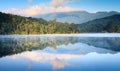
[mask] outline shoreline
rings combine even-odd
[[[28,37],[26,36],[32,36],[30,37],[35,36],[43,36],[52,37],[59,36],[63,37],[61,36],[66,37],[120,37],[120,33],[81,33],[79,34],[38,34],[34,35],[36,34],[23,35],[16,34],[10,35],[0,35],[0,37],[6,37],[10,36],[8,37],[12,36],[10,37],[14,36],[12,37],[17,36],[22,36],[20,37],[24,36]]]

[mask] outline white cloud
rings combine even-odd
[[[33,6],[21,9],[12,8],[12,9],[5,10],[2,12],[9,13],[25,16],[32,16],[40,14],[43,14],[57,12],[67,12],[74,11],[78,11],[82,10],[78,8],[73,8],[65,6],[63,7],[61,6],[56,8],[56,7],[51,6],[39,5],[35,5],[37,6]]]
[[[32,0],[28,0],[30,6],[32,4]]]
[[[41,4],[27,7],[23,8],[18,8],[20,9],[13,8],[6,10],[5,10],[2,12],[8,13],[20,15],[25,16],[32,16],[36,15],[49,13],[58,12],[66,12],[75,11],[79,11],[82,9],[69,7],[67,6],[62,6],[68,3],[71,3],[76,1],[78,0],[52,0],[48,5],[44,4]],[[32,4],[32,0],[28,0],[30,4],[31,2]]]
[[[64,6],[64,5],[78,1],[81,1],[79,0],[52,0],[50,4],[52,6],[56,7],[60,6]]]
[[[62,6],[67,3],[65,0],[51,0],[53,1],[49,4],[52,6],[56,6],[54,7],[61,6]]]

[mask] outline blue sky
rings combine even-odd
[[[28,13],[29,11],[28,16],[33,15],[42,14],[49,13],[50,10],[50,14],[52,12],[59,12],[60,10],[60,12],[64,11],[62,12],[73,11],[84,10],[90,12],[106,11],[119,11],[120,13],[120,0],[1,0],[0,3],[0,11],[10,13],[18,14],[23,15],[27,14],[27,11]],[[34,10],[36,11],[33,11]],[[39,12],[36,12],[37,11]]]

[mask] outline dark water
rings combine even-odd
[[[92,37],[66,36],[17,36],[13,35],[15,36],[0,36],[0,71],[120,71],[120,37]]]

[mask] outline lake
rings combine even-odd
[[[0,38],[0,71],[120,71],[120,34],[103,34],[97,33],[99,34],[77,34],[71,35],[73,34],[61,35],[1,35]]]

